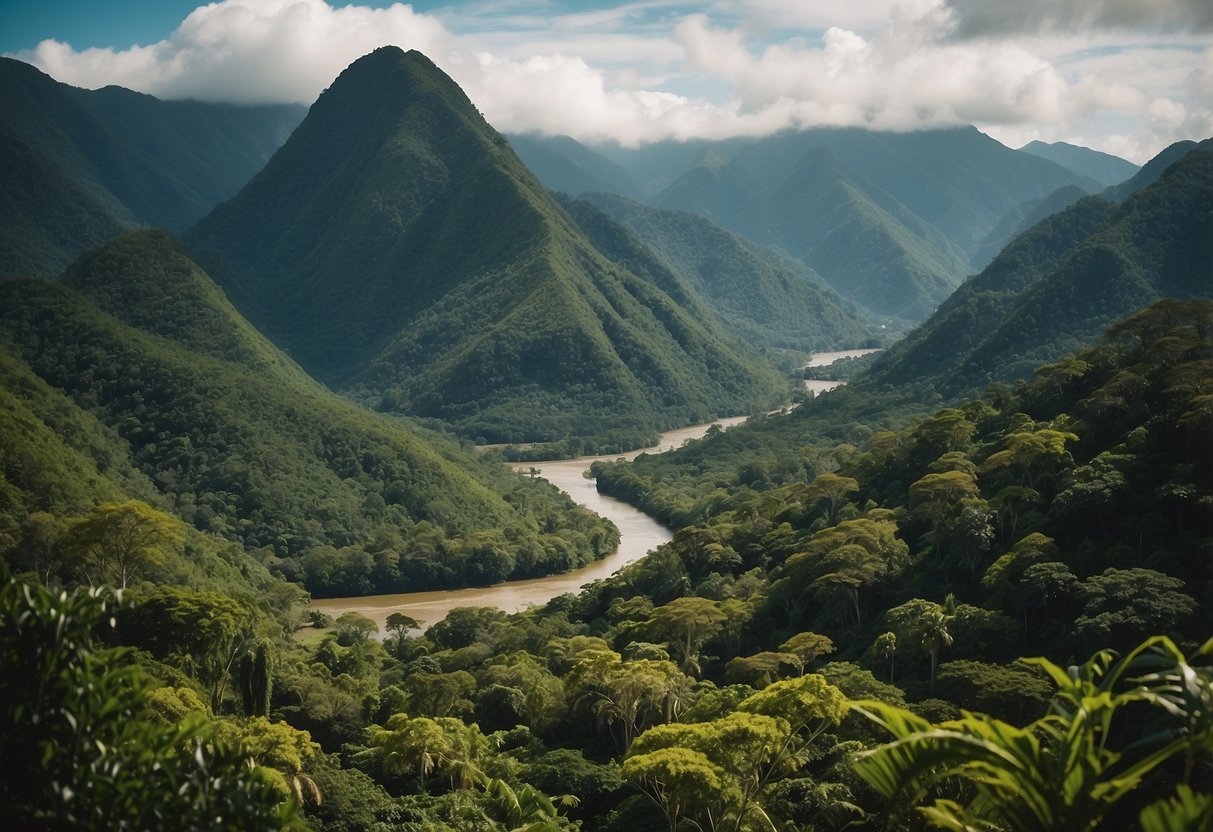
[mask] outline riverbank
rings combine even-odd
[[[572,459],[519,464],[514,467],[521,472],[533,471],[570,495],[574,501],[611,520],[620,529],[621,541],[617,551],[581,569],[541,578],[507,582],[486,587],[381,595],[320,599],[312,601],[312,608],[335,618],[345,612],[353,611],[376,622],[383,635],[387,617],[395,611],[409,616],[427,626],[442,620],[453,608],[469,606],[492,606],[511,613],[542,604],[559,595],[577,591],[593,581],[608,577],[623,567],[637,560],[672,537],[671,531],[640,510],[615,498],[598,493],[594,480],[585,477],[585,473],[594,461],[632,459],[643,453],[663,453],[681,446],[688,440],[700,438],[715,424],[726,428],[744,421],[748,417],[738,416],[664,432],[656,445],[620,454],[585,456]],[[813,354],[806,366],[824,366],[838,360],[867,354],[876,350],[848,350]],[[806,380],[806,384],[830,385],[821,392],[843,383]]]

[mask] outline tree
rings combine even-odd
[[[422,792],[427,791],[427,778],[434,773],[445,775],[455,787],[466,788],[485,779],[480,766],[488,752],[488,742],[476,725],[467,725],[454,718],[409,717],[405,714],[396,714],[382,727],[371,727],[368,736],[369,744],[379,758],[385,771],[392,774],[416,774]]]
[[[73,556],[79,568],[91,586],[105,581],[126,589],[129,579],[140,574],[149,567],[164,564],[169,552],[184,542],[184,528],[179,520],[138,500],[130,500],[122,503],[104,503],[97,506],[86,515],[68,523],[62,544]]]
[[[1176,633],[1195,611],[1196,604],[1192,597],[1179,591],[1184,585],[1183,581],[1153,570],[1140,568],[1124,569],[1109,568],[1099,575],[1093,575],[1076,588],[1083,605],[1083,610],[1075,622],[1075,631],[1086,644],[1106,644],[1118,649],[1130,645],[1152,632]]]
[[[952,644],[953,639],[948,629],[949,617],[941,605],[921,599],[913,599],[889,610],[886,614],[888,620],[897,636],[897,641],[918,647],[930,659],[930,685],[933,690],[937,671],[939,650]]]
[[[982,471],[995,472],[1005,469],[1017,470],[1023,478],[1022,485],[1038,491],[1041,477],[1053,474],[1061,467],[1074,464],[1066,446],[1067,442],[1076,442],[1079,438],[1073,433],[1046,428],[1030,431],[1017,431],[1006,436],[1004,440],[1005,448],[988,456],[982,467]]]
[[[1023,728],[977,713],[936,726],[901,708],[873,701],[857,702],[853,708],[890,732],[894,741],[863,753],[855,764],[857,771],[895,807],[916,812],[918,822],[945,829],[1056,830],[1094,830],[1115,813],[1151,773],[1172,758],[1197,749],[1208,755],[1211,733],[1192,730],[1185,717],[1176,715],[1175,679],[1186,679],[1205,724],[1213,696],[1213,673],[1191,665],[1168,638],[1152,638],[1119,660],[1104,650],[1082,665],[1065,669],[1039,658],[1031,661],[1046,672],[1058,689],[1049,713]],[[1149,706],[1172,726],[1171,732],[1155,733],[1116,752],[1109,740],[1142,714],[1141,705]],[[937,787],[958,782],[964,787],[947,791],[958,799],[939,798]],[[1199,815],[1199,801],[1193,795],[1184,811]],[[1157,675],[1142,672],[1164,667]]]
[[[378,632],[378,625],[372,620],[354,611],[348,611],[341,614],[336,620],[334,625],[336,630],[337,643],[343,646],[352,646],[365,644],[373,634]]]
[[[412,631],[420,630],[420,622],[409,616],[399,612],[390,613],[385,622],[387,631],[395,638],[395,646],[393,651],[397,658],[402,658],[406,642]]]
[[[894,659],[897,647],[897,641],[895,633],[891,632],[885,632],[877,637],[873,646],[874,652],[889,662],[889,682],[893,684],[894,676]]]
[[[824,502],[826,506],[828,524],[835,525],[838,521],[838,513],[849,496],[859,490],[859,482],[852,478],[839,475],[831,472],[827,472],[816,477],[805,489],[805,495],[806,501],[816,504]]]
[[[798,675],[803,675],[806,666],[821,657],[834,652],[835,648],[831,639],[827,636],[812,632],[806,631],[793,636],[780,645],[780,651],[795,656],[797,660]]]
[[[676,832],[686,814],[697,809],[707,814],[707,829],[713,829],[712,812],[716,803],[729,797],[723,790],[724,780],[722,771],[701,752],[682,747],[661,747],[647,753],[631,755],[624,760],[622,772],[625,779],[639,786],[661,810],[666,820],[669,832]]]
[[[320,750],[307,731],[300,730],[280,721],[272,722],[263,715],[239,720],[225,719],[218,723],[215,736],[217,741],[242,749],[251,763],[272,771],[280,789],[301,805],[308,803],[319,805],[322,801],[322,795],[316,783],[305,771],[315,759]]]
[[[212,741],[213,726],[195,711],[177,725],[168,724],[149,706],[150,681],[133,665],[129,649],[99,651],[94,638],[112,626],[113,598],[107,590],[93,588],[52,594],[39,585],[24,584],[3,574],[0,589],[0,707],[0,791],[9,824],[18,829],[71,829],[92,828],[166,830],[276,830],[305,828],[265,770],[247,767],[244,752]]]
[[[688,596],[675,599],[655,610],[645,626],[653,636],[669,641],[675,655],[681,658],[681,667],[688,673],[698,676],[701,671],[699,660],[699,648],[709,638],[722,628],[728,617],[721,611],[719,602],[700,597]]]

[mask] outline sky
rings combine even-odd
[[[0,53],[33,64],[62,82],[89,88],[115,84],[166,98],[246,103],[311,102],[350,62],[384,44],[420,50],[457,81],[490,122],[501,131],[568,135],[585,142],[615,141],[630,146],[664,139],[717,138],[827,125],[911,130],[971,124],[1013,148],[1034,140],[1072,142],[1142,163],[1175,140],[1213,137],[1213,0],[749,0],[594,2],[563,0],[425,0],[413,4],[314,0],[222,0],[203,6],[175,0],[5,0],[0,6]]]

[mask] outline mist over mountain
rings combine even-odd
[[[0,57],[0,147],[4,160],[0,219],[5,228],[0,243],[0,275],[54,276],[79,254],[124,230],[140,226],[159,226],[178,233],[198,220],[219,202],[230,197],[260,169],[301,120],[305,110],[297,105],[239,106],[187,101],[165,101],[118,87],[88,90],[62,84],[21,61]]]
[[[572,150],[571,139],[528,139],[531,145],[542,144],[548,156],[568,154],[562,169],[586,166],[587,151],[628,173],[651,206],[697,213],[759,245],[799,260],[824,277],[836,292],[892,323],[923,320],[965,277],[985,264],[1024,214],[1064,186],[1090,193],[1104,188],[1101,182],[1044,158],[1008,148],[971,127],[907,133],[883,133],[851,128],[819,128],[758,138],[717,141],[661,142],[633,149],[608,145]],[[538,168],[541,178],[552,170],[549,186],[593,190],[589,176],[557,178],[555,162]]]
[[[1138,165],[1113,155],[1063,142],[1046,143],[1039,141],[1033,141],[1024,146],[1020,150],[1055,162],[1081,175],[1094,180],[1106,186],[1117,185],[1133,176],[1139,169]]]

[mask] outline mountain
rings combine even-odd
[[[49,276],[58,273],[79,253],[99,245],[129,229],[132,223],[120,218],[102,201],[66,176],[48,159],[18,139],[0,131],[0,238],[0,275]]]
[[[1076,187],[1087,193],[1102,189],[1102,184],[1046,159],[1014,151],[972,128],[889,134],[855,128],[819,128],[723,141],[661,142],[632,149],[606,145],[591,148],[629,172],[654,207],[698,213],[763,247],[776,248],[820,273],[837,292],[888,319],[922,320],[964,277],[989,261],[992,236],[1009,213],[1026,204],[1034,206],[1063,187]]]
[[[1033,198],[1010,210],[971,253],[970,260],[975,267],[984,269],[1014,237],[1054,214],[1064,210],[1089,194],[1075,185],[1065,186],[1042,198]]]
[[[1131,177],[1117,185],[1108,188],[1101,193],[1104,198],[1114,202],[1121,202],[1138,191],[1156,181],[1176,162],[1198,147],[1207,146],[1205,142],[1197,142],[1188,140],[1173,143],[1149,161]]]
[[[187,101],[168,102],[118,87],[90,91],[62,84],[23,62],[0,57],[0,155],[5,196],[0,208],[7,233],[0,237],[0,263],[6,275],[53,276],[84,251],[126,229],[147,224],[178,232],[195,222],[219,202],[233,195],[266,161],[302,118],[303,109],[294,105],[248,107]]]
[[[1047,143],[1039,141],[1033,141],[1020,148],[1020,151],[1052,161],[1078,174],[1089,178],[1105,186],[1116,185],[1130,178],[1139,170],[1139,166],[1117,156],[1064,142]]]
[[[1015,239],[981,274],[968,281],[926,323],[882,357],[864,382],[875,384],[925,384],[947,395],[971,391],[991,381],[1022,378],[1036,366],[1089,344],[1109,323],[1161,298],[1208,298],[1213,289],[1213,141],[1204,143],[1167,167],[1157,180],[1116,205],[1099,197],[1084,198],[1067,210],[1046,219]]]
[[[320,98],[291,138],[236,198],[220,206],[186,235],[186,242],[249,319],[310,372],[330,385],[383,408],[442,420],[468,436],[491,441],[534,441],[626,431],[638,438],[660,428],[765,406],[786,394],[786,381],[751,348],[741,345],[684,286],[673,289],[683,302],[600,253],[453,81],[422,55],[388,46],[352,63]]]
[[[842,300],[820,277],[797,261],[779,257],[695,214],[663,210],[607,193],[584,194],[583,200],[625,227],[657,256],[659,262],[654,268],[670,268],[708,304],[730,328],[749,341],[773,347],[809,351],[867,344],[878,331],[863,321],[854,306]],[[590,225],[594,219],[578,220],[600,249],[608,250],[606,241],[593,235]],[[632,254],[628,267],[640,271],[635,263],[642,255]],[[618,260],[627,255],[621,252],[611,254]]]
[[[162,501],[197,528],[238,542],[288,577],[303,580],[314,593],[356,593],[442,587],[536,575],[584,564],[614,548],[614,530],[542,482],[529,480],[401,420],[363,410],[312,381],[244,321],[209,278],[161,231],[129,234],[73,265],[62,281],[0,280],[0,352],[6,353],[6,384],[28,388],[30,375],[57,392],[37,417],[54,428],[29,435],[26,443],[68,445],[49,457],[92,456],[91,467],[116,470]],[[29,409],[37,398],[9,388]],[[79,423],[89,428],[81,437],[70,426]],[[31,478],[5,476],[19,487]]]
[[[757,243],[777,247],[817,270],[837,293],[884,317],[906,320],[921,320],[954,290],[967,271],[961,253],[935,228],[909,210],[893,196],[869,184],[839,161],[828,148],[809,151],[767,199],[734,220],[741,232]]]
[[[638,199],[641,188],[622,167],[567,136],[543,137],[532,135],[509,135],[508,141],[525,165],[551,190],[576,196],[589,192],[607,192]]]

